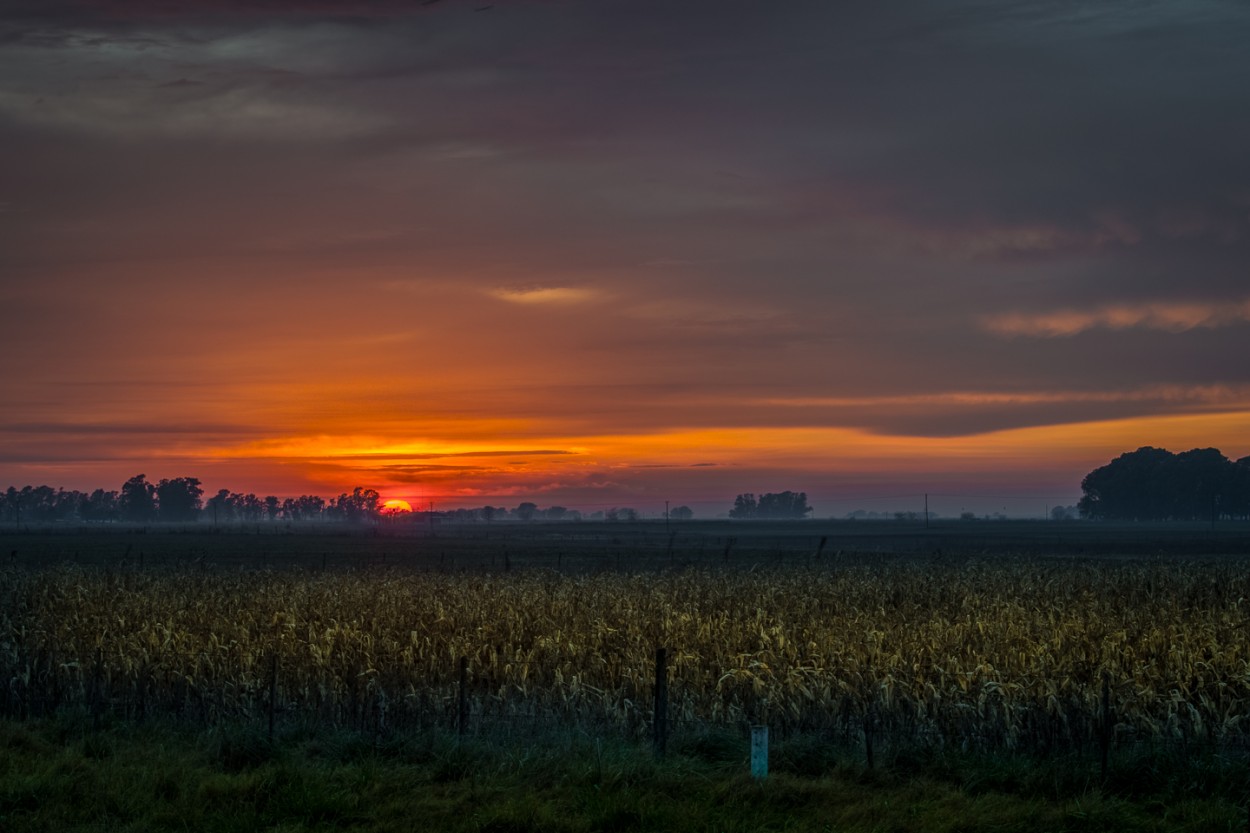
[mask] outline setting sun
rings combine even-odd
[[[0,316],[6,341],[23,351],[1,371],[0,487],[110,493],[135,476],[200,479],[204,500],[237,494],[299,502],[305,515],[341,496],[391,516],[533,504],[591,513],[627,507],[658,517],[667,503],[710,518],[726,513],[739,493],[802,490],[822,516],[913,508],[934,493],[940,510],[989,514],[1015,504],[1035,515],[1077,502],[1085,474],[1135,447],[1216,448],[1234,461],[1250,454],[1250,378],[1240,357],[1250,345],[1245,155],[1228,126],[1243,110],[1250,51],[1226,48],[1250,22],[1243,3],[1153,4],[1141,39],[1114,13],[1076,20],[1062,5],[1007,0],[1018,13],[953,15],[941,3],[914,4],[917,24],[874,3],[847,17],[842,4],[743,4],[727,15],[716,2],[629,4],[630,14],[558,3],[87,2],[19,0],[0,21],[0,138],[3,191],[0,195]],[[663,65],[663,95],[640,95],[636,65]],[[1183,73],[1159,61],[1164,30],[1175,44]]]

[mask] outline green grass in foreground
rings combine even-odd
[[[574,736],[530,746],[465,742],[438,735],[378,742],[349,733],[288,731],[275,743],[249,727],[196,732],[166,727],[117,725],[96,732],[72,717],[40,722],[0,722],[0,831],[371,831],[846,831],[1245,831],[1244,799],[1247,765],[1218,758],[1161,760],[1149,755],[1118,758],[1106,785],[1099,785],[1089,761],[972,757],[896,756],[880,771],[838,759],[827,747],[808,739],[775,744],[770,779],[759,785],[746,776],[746,741],[729,733],[686,738],[660,763],[644,748]]]

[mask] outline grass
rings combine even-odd
[[[845,833],[1039,831],[1239,831],[1247,826],[1242,806],[1247,772],[1245,761],[1118,756],[1104,786],[1088,761],[1024,759],[965,755],[895,755],[873,771],[806,736],[774,744],[771,777],[759,784],[746,775],[746,740],[727,730],[677,739],[661,761],[639,746],[568,734],[525,746],[466,741],[440,734],[377,739],[349,732],[317,732],[287,727],[273,743],[256,728],[232,725],[199,732],[170,725],[116,723],[96,731],[86,722],[64,717],[46,721],[0,722],[0,831],[337,831],[568,831],[837,831]]]

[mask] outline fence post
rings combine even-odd
[[[654,754],[658,757],[662,757],[665,753],[668,731],[668,701],[666,651],[665,647],[657,647],[656,652],[654,702],[653,729]]]
[[[458,699],[457,708],[457,728],[458,736],[462,738],[466,734],[468,714],[467,691],[467,670],[468,664],[467,657],[461,656],[459,662]]]
[[[762,780],[768,776],[768,760],[769,730],[767,725],[754,725],[751,729],[751,772],[753,779]]]

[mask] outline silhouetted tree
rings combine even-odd
[[[351,494],[343,493],[331,501],[330,508],[332,513],[350,522],[363,522],[377,519],[381,506],[381,496],[376,490],[357,486]]]
[[[693,511],[687,506],[683,505],[672,509],[669,514],[670,520],[683,521],[691,520],[694,515]]]
[[[119,498],[119,506],[122,518],[128,521],[142,523],[154,520],[157,514],[156,487],[146,480],[145,474],[139,474],[126,481],[121,488]]]
[[[729,517],[739,519],[747,519],[755,517],[758,509],[758,505],[754,494],[750,493],[740,494],[735,498],[734,506],[729,512]]]
[[[79,515],[84,521],[110,521],[117,520],[120,516],[119,492],[115,491],[106,491],[102,489],[95,489],[90,495],[84,497],[80,504]]]
[[[297,499],[296,503],[302,519],[306,520],[319,519],[323,516],[326,508],[326,503],[320,496],[304,495]]]
[[[197,520],[202,506],[201,498],[203,494],[200,479],[192,477],[182,477],[173,479],[162,479],[156,487],[160,520],[168,522],[188,522]]]
[[[731,518],[742,519],[803,519],[814,510],[808,505],[806,493],[786,491],[780,493],[764,493],[757,499],[754,494],[749,493],[737,495],[733,509],[728,513]]]
[[[1155,447],[1143,447],[1122,455],[1086,475],[1082,482],[1083,495],[1077,506],[1082,516],[1099,519],[1142,520],[1204,520],[1226,515],[1243,516],[1250,497],[1247,493],[1247,468],[1230,461],[1215,448],[1195,449],[1177,454]]]
[[[280,511],[281,517],[289,521],[300,521],[320,519],[325,511],[325,500],[316,496],[304,495],[298,498],[287,498],[282,501]]]
[[[46,485],[35,487],[25,487],[22,491],[22,501],[28,520],[36,522],[46,523],[57,520],[57,491]]]
[[[221,489],[206,502],[205,511],[214,523],[230,522],[234,517],[234,509],[231,494],[228,489]]]
[[[21,493],[15,486],[9,486],[3,496],[3,506],[5,517],[15,523],[21,524],[22,519],[21,509],[22,507],[22,500]]]
[[[604,519],[609,522],[636,522],[639,518],[639,514],[635,509],[627,507],[613,507],[605,512]]]
[[[261,520],[264,514],[264,503],[254,492],[241,495],[231,495],[236,506],[236,510],[241,520],[248,522],[255,522]]]
[[[1231,494],[1225,502],[1228,514],[1233,517],[1244,518],[1250,517],[1250,455],[1236,461],[1233,465],[1231,476]]]
[[[538,509],[537,505],[531,502],[523,502],[513,510],[518,519],[528,522],[533,519]]]
[[[761,518],[778,519],[799,519],[804,518],[814,510],[808,505],[806,493],[800,492],[785,491],[780,493],[766,493],[758,499],[757,516]]]

